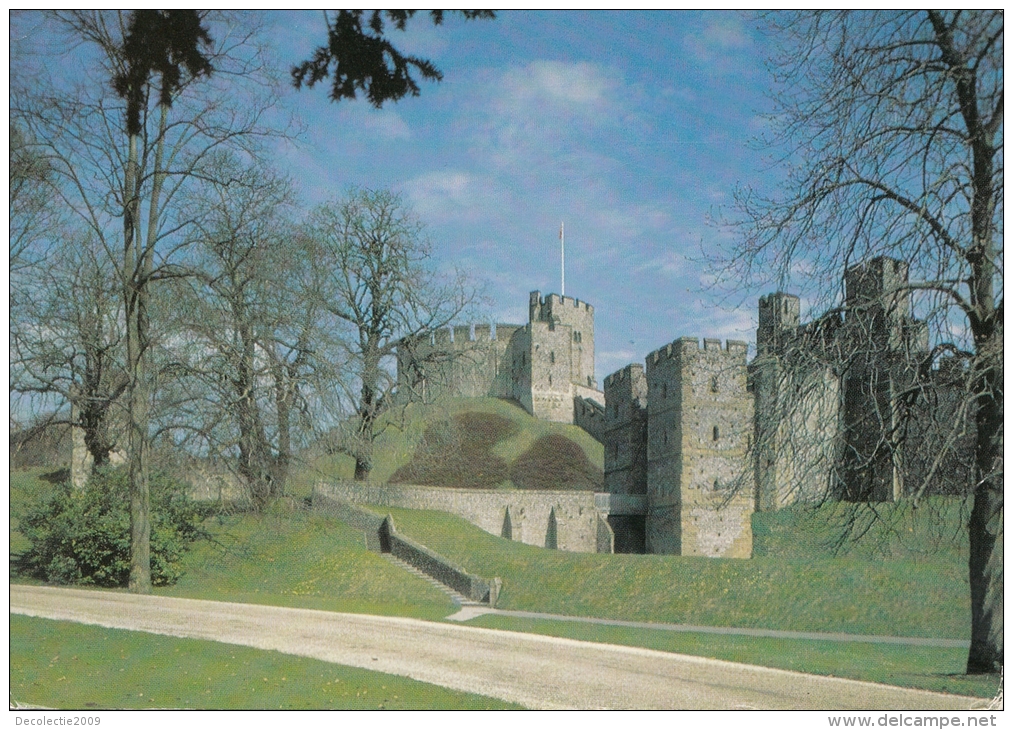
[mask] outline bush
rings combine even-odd
[[[128,584],[130,568],[130,527],[128,475],[124,469],[105,469],[93,475],[84,489],[75,491],[67,481],[58,485],[52,493],[28,509],[20,524],[20,530],[31,545],[14,563],[20,574],[53,583],[122,587]],[[181,559],[192,542],[209,536],[201,525],[208,509],[189,498],[182,483],[162,474],[152,474],[150,478],[150,537],[151,579],[153,585],[172,585],[182,576]]]

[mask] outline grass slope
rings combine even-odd
[[[14,615],[10,616],[10,698],[12,702],[64,709],[141,708],[222,709],[331,709],[354,710],[377,709],[505,709],[517,706],[495,699],[465,693],[401,677],[291,655],[214,642],[178,638]]]
[[[993,675],[964,675],[968,650],[962,649],[845,642],[798,640],[688,633],[624,627],[598,626],[557,621],[486,615],[469,621],[467,625],[548,635],[580,640],[632,646],[815,674],[848,678],[947,693],[989,698],[995,696],[999,680]]]
[[[513,542],[489,534],[456,517],[444,513],[383,508],[392,513],[398,530],[437,551],[472,573],[504,580],[500,608],[655,622],[943,638],[968,638],[969,599],[964,566],[950,561],[871,561],[854,558],[803,558],[761,557],[745,560],[647,555],[606,555],[557,552]]]
[[[454,604],[440,591],[428,583],[392,565],[378,555],[367,551],[361,533],[328,516],[298,510],[261,515],[246,514],[208,522],[215,541],[197,543],[184,560],[185,574],[175,586],[155,590],[157,594],[216,600],[257,603],[345,612],[408,616],[431,619],[441,618],[454,611]]]
[[[432,405],[413,404],[385,418],[386,429],[375,444],[372,481],[383,483],[390,481],[484,488],[553,488],[598,489],[603,481],[603,446],[582,429],[575,426],[541,421],[532,417],[514,402],[494,398],[450,399]],[[289,487],[293,493],[302,496],[309,494],[315,481],[321,478],[352,479],[354,468],[352,459],[342,454],[320,458],[302,467],[292,476]]]
[[[837,502],[818,506],[797,505],[774,512],[754,513],[752,521],[755,557],[818,558],[849,557],[873,561],[900,560],[919,562],[938,562],[966,565],[968,557],[968,533],[966,527],[970,508],[964,500],[947,497],[929,497],[916,508],[910,502],[869,504]]]

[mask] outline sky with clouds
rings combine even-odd
[[[769,110],[765,39],[752,16],[726,12],[503,12],[490,22],[450,19],[438,29],[422,17],[391,37],[401,49],[431,59],[444,74],[443,83],[422,83],[422,95],[376,110],[363,100],[331,104],[322,88],[291,93],[287,98],[308,125],[303,139],[283,153],[283,161],[312,202],[339,195],[350,185],[393,187],[403,193],[427,227],[441,265],[465,267],[486,284],[491,321],[524,323],[529,291],[560,291],[559,225],[566,222],[566,293],[595,305],[597,380],[676,338],[689,335],[754,340],[756,291],[730,297],[707,287],[711,280],[700,255],[730,233],[708,223],[719,207],[729,205],[735,185],[764,184],[764,160],[753,144]],[[324,38],[321,12],[288,12],[268,16],[281,58],[302,61]]]
[[[391,39],[403,51],[430,59],[445,74],[442,83],[421,82],[421,95],[375,109],[364,100],[330,103],[325,86],[297,91],[288,86],[278,109],[299,115],[305,132],[277,149],[276,163],[295,180],[309,205],[342,196],[352,185],[400,190],[427,228],[439,267],[461,267],[485,285],[490,322],[525,323],[529,291],[560,292],[559,227],[563,220],[566,232],[566,293],[595,305],[597,380],[682,335],[754,340],[757,291],[723,292],[708,287],[713,275],[701,262],[704,254],[733,235],[708,222],[722,206],[729,206],[736,185],[769,185],[771,175],[754,139],[764,130],[770,82],[764,63],[771,50],[754,17],[730,12],[549,12],[503,11],[493,20],[467,21],[452,15],[438,28],[423,14],[410,21],[407,32],[391,31]],[[278,11],[264,14],[265,34],[284,73],[327,39],[322,11]]]

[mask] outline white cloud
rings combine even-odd
[[[417,213],[430,225],[452,222],[483,222],[488,224],[507,204],[510,194],[504,187],[498,187],[496,181],[485,176],[457,169],[445,169],[425,173],[409,180],[403,187]]]
[[[509,69],[501,79],[498,93],[503,110],[529,115],[564,114],[586,114],[605,103],[607,94],[614,84],[609,81],[601,66],[584,62],[568,63],[556,61],[541,60],[530,63],[526,67]]]
[[[637,266],[635,270],[639,271],[656,272],[672,278],[678,277],[685,273],[687,265],[687,258],[675,251],[664,251],[659,255]]]
[[[408,124],[397,112],[389,108],[375,109],[365,104],[347,105],[347,121],[357,126],[364,132],[384,140],[409,139],[412,135]]]
[[[705,26],[686,35],[683,40],[687,54],[701,66],[719,74],[731,73],[739,70],[743,59],[749,58],[747,54],[741,52],[752,44],[749,32],[742,16],[735,13],[710,13],[705,16],[707,21]]]

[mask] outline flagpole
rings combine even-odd
[[[565,255],[564,232],[563,222],[561,220],[560,233],[561,261],[561,297],[565,295]]]

